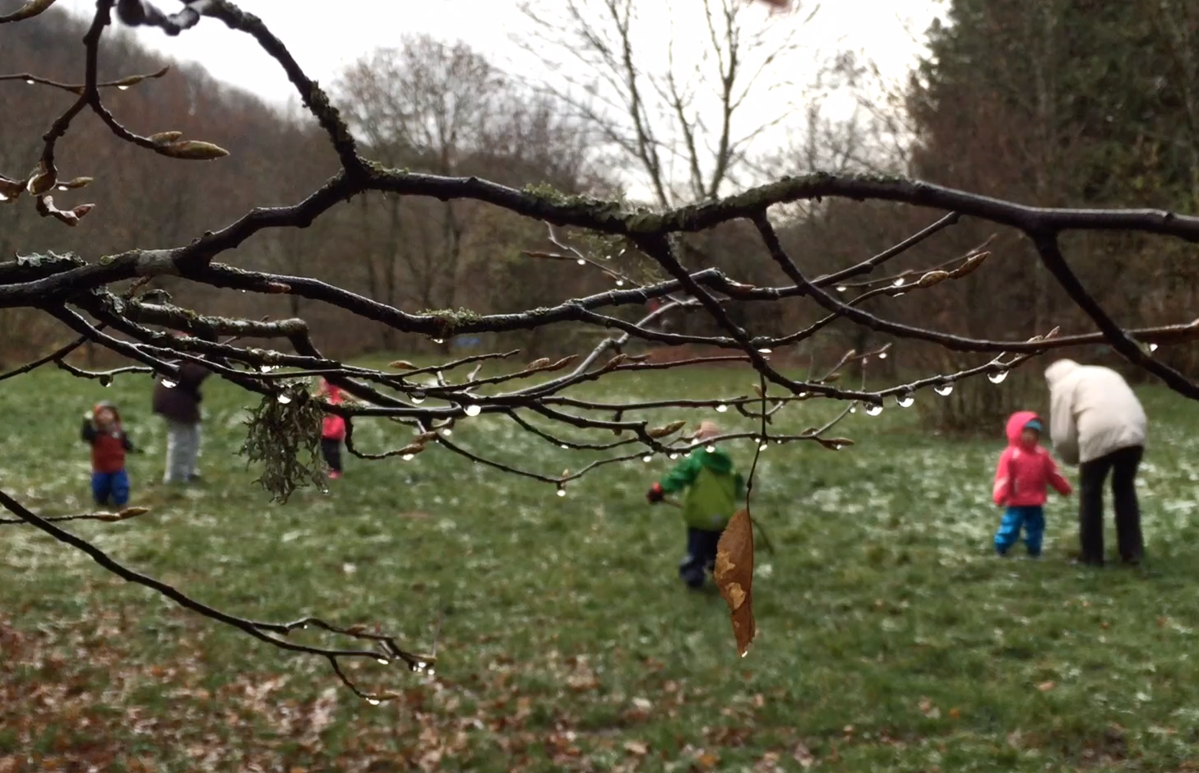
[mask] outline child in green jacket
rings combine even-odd
[[[714,570],[718,541],[737,507],[737,502],[746,494],[743,476],[736,471],[731,457],[722,450],[697,448],[648,491],[647,500],[652,504],[661,502],[665,495],[686,489],[682,510],[687,529],[687,557],[679,564],[679,575],[689,588],[698,589],[704,584],[706,573]],[[720,431],[714,422],[704,421],[694,439],[701,441],[720,435]]]

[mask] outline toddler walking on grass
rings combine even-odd
[[[647,500],[652,504],[663,501],[665,495],[686,489],[686,494],[682,505],[684,521],[687,527],[687,554],[679,566],[679,576],[690,589],[698,589],[703,586],[706,575],[714,570],[719,539],[735,511],[737,501],[745,495],[744,477],[736,470],[730,455],[719,449],[696,448],[648,491]],[[704,421],[695,436],[695,440],[702,441],[718,436],[720,431],[714,422]]]
[[[1072,491],[1071,485],[1061,474],[1051,455],[1038,443],[1043,427],[1037,414],[1029,410],[1012,414],[1006,425],[1008,445],[1000,457],[996,470],[993,488],[993,497],[995,504],[1006,508],[1001,524],[994,537],[994,548],[1000,556],[1005,556],[1024,530],[1024,539],[1029,555],[1035,558],[1041,554],[1045,524],[1043,507],[1047,499],[1047,487],[1051,486],[1064,496],[1069,496]]]
[[[81,430],[81,439],[91,447],[93,498],[97,505],[123,507],[129,502],[130,484],[126,468],[126,453],[133,450],[132,444],[122,427],[116,407],[109,402],[100,402],[95,405],[92,411],[85,414]]]

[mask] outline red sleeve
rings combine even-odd
[[[992,494],[994,503],[999,506],[1003,506],[1009,498],[1011,491],[1011,480],[1010,461],[1012,450],[1009,446],[1000,456],[995,475]]]
[[[1072,487],[1068,480],[1061,474],[1055,462],[1050,454],[1046,452],[1044,457],[1047,470],[1047,477],[1050,485],[1062,495],[1067,496],[1072,493]]]

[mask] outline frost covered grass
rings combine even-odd
[[[0,526],[0,770],[7,757],[33,760],[31,769],[64,769],[72,757],[107,770],[694,770],[1171,770],[1190,758],[1199,734],[1199,677],[1193,631],[1199,627],[1199,526],[1199,407],[1161,390],[1144,391],[1154,434],[1141,481],[1148,560],[1140,569],[1083,570],[1068,563],[1076,541],[1074,501],[1051,500],[1044,559],[995,559],[989,541],[1000,515],[987,499],[1001,439],[951,442],[920,432],[915,411],[889,406],[880,417],[854,413],[834,432],[858,443],[837,453],[812,444],[771,446],[763,453],[753,507],[779,552],[759,555],[754,600],[760,634],[747,659],[737,659],[724,601],[714,594],[688,594],[674,575],[683,544],[677,510],[646,505],[642,493],[671,463],[663,459],[604,467],[555,496],[554,486],[507,476],[433,447],[411,461],[348,462],[328,495],[305,489],[284,506],[270,504],[239,456],[246,396],[224,383],[207,384],[203,484],[182,493],[160,487],[163,428],[149,413],[149,380],[124,377],[108,390],[49,370],[1,385],[0,410],[10,429],[0,441],[0,485],[45,515],[88,510],[87,449],[77,439],[82,413],[101,397],[117,401],[133,440],[148,452],[130,459],[135,503],[155,510],[129,522],[68,524],[132,567],[171,582],[202,601],[247,617],[287,619],[314,612],[345,624],[377,622],[427,652],[443,610],[436,677],[421,677],[374,664],[353,671],[365,685],[403,692],[404,700],[373,708],[341,688],[325,662],[288,656],[111,578],[90,560],[26,527]],[[528,435],[503,418],[485,415],[458,422],[454,441],[552,475],[590,459]],[[741,370],[632,376],[577,390],[595,399],[749,394],[752,376]],[[411,431],[383,422],[359,422],[356,435],[367,451],[405,443]],[[774,429],[793,432],[818,423],[834,409],[815,401],[783,409]],[[733,430],[755,426],[730,411],[704,414]],[[754,444],[738,440],[728,449],[747,470]],[[683,417],[665,410],[654,421]]]

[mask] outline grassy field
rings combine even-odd
[[[779,551],[759,556],[754,594],[760,636],[745,660],[736,655],[725,604],[715,593],[688,594],[674,574],[684,541],[677,510],[647,506],[643,493],[668,461],[610,466],[556,496],[553,486],[517,480],[433,448],[409,462],[349,462],[328,495],[305,489],[284,506],[272,505],[238,456],[246,396],[221,382],[207,385],[203,484],[177,493],[160,487],[163,427],[148,411],[149,380],[122,377],[109,389],[50,371],[0,384],[0,412],[9,428],[0,441],[0,485],[44,515],[89,510],[87,449],[77,438],[81,415],[99,397],[119,402],[133,440],[148,452],[130,459],[135,501],[155,510],[125,523],[68,524],[132,567],[169,581],[204,602],[257,619],[320,614],[342,623],[379,622],[421,651],[430,648],[440,608],[446,610],[435,677],[370,663],[353,672],[366,686],[403,692],[404,700],[372,707],[343,689],[325,662],[284,654],[112,578],[87,558],[25,526],[0,526],[0,770],[215,771],[591,770],[766,771],[1190,770],[1199,733],[1199,594],[1199,529],[1195,524],[1199,407],[1162,391],[1145,391],[1154,434],[1141,482],[1148,561],[1139,569],[1084,570],[1067,562],[1076,542],[1074,502],[1050,501],[1045,558],[1039,561],[993,558],[989,541],[1000,514],[989,503],[991,473],[1003,441],[950,442],[919,432],[914,409],[851,415],[837,430],[858,444],[835,453],[811,444],[770,447],[762,456],[755,509]],[[458,423],[456,441],[554,475],[579,463],[575,456],[486,415]],[[682,375],[617,380],[591,395],[652,397],[683,389]],[[743,372],[717,370],[691,377],[689,396],[746,394],[751,379]],[[358,440],[374,452],[406,441],[409,429],[361,422]],[[815,423],[830,407],[810,403],[783,411],[778,424],[793,431]],[[729,448],[747,469],[753,446],[746,440]],[[704,415],[737,426],[732,413]]]

